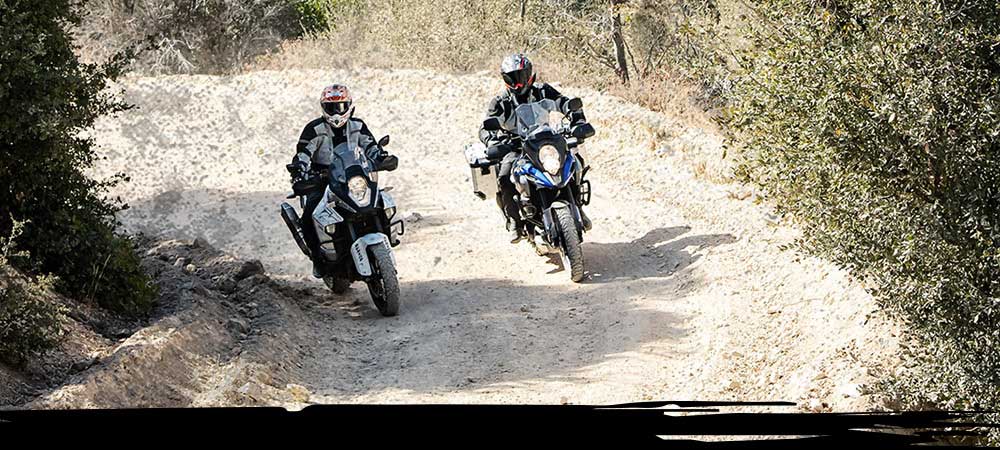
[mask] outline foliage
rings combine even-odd
[[[139,313],[149,310],[157,291],[140,267],[130,239],[117,233],[114,214],[123,206],[102,197],[105,190],[125,177],[121,176],[97,182],[84,174],[96,157],[92,140],[81,134],[100,116],[124,110],[126,106],[106,92],[107,84],[121,74],[130,55],[127,51],[99,65],[79,63],[67,28],[79,22],[80,3],[69,0],[0,0],[0,102],[6,106],[0,112],[0,179],[6,188],[0,192],[0,235],[10,236],[17,222],[27,222],[17,239],[17,249],[31,253],[32,258],[11,260],[21,269],[36,273],[50,273],[58,276],[57,289],[74,298],[91,300],[120,312]]]
[[[739,54],[744,69],[730,98],[729,124],[746,147],[741,176],[763,187],[780,208],[793,214],[804,226],[803,248],[830,257],[869,281],[882,304],[910,323],[916,339],[908,350],[908,362],[920,364],[887,386],[905,405],[996,409],[1000,404],[1000,197],[1000,54],[997,49],[1000,32],[1000,9],[986,2],[963,4],[925,0],[810,2],[770,0],[759,3],[745,35],[753,42]]]
[[[13,279],[0,280],[0,362],[17,365],[22,364],[30,357],[53,347],[64,334],[60,308],[53,303],[45,300],[40,289]],[[0,278],[7,278],[10,272],[5,266],[0,266]]]
[[[276,48],[285,40],[312,33],[323,33],[335,28],[338,12],[345,7],[354,4],[357,0],[206,0],[200,1],[167,0],[89,0],[87,20],[83,22],[80,33],[85,43],[85,55],[90,59],[102,59],[138,42],[148,42],[151,48],[137,56],[136,70],[151,73],[220,73],[238,69],[255,57]]]

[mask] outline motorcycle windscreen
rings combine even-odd
[[[515,110],[514,115],[516,119],[516,133],[523,138],[530,136],[534,131],[543,127],[551,127],[550,122],[550,113],[559,111],[555,101],[547,98],[537,102],[521,104]]]
[[[347,183],[347,174],[349,168],[356,167],[374,181],[374,166],[360,148],[351,149],[347,143],[341,143],[333,149],[333,155],[329,170],[330,170],[330,182]]]

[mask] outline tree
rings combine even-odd
[[[107,180],[93,180],[84,174],[97,157],[92,140],[82,135],[100,116],[124,110],[128,107],[107,92],[108,83],[123,74],[132,52],[123,52],[101,64],[83,64],[76,58],[69,28],[80,23],[83,2],[70,0],[0,0],[0,104],[5,105],[0,111],[0,182],[5,188],[0,191],[0,235],[9,237],[15,222],[28,222],[17,242],[19,249],[29,253],[30,257],[11,260],[16,267],[35,273],[51,273],[60,277],[56,287],[71,297],[94,302],[119,311],[139,313],[149,310],[157,291],[141,269],[130,238],[115,231],[118,225],[113,215],[125,206],[104,198],[106,189],[127,178],[122,174]]]

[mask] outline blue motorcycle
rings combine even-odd
[[[511,176],[517,191],[516,199],[521,206],[522,217],[525,221],[528,240],[540,255],[559,253],[565,268],[570,269],[572,282],[580,282],[585,276],[584,256],[581,247],[585,228],[579,208],[590,203],[590,182],[584,179],[589,167],[584,167],[577,151],[578,146],[595,133],[594,128],[586,123],[571,127],[565,122],[565,113],[582,109],[582,100],[575,98],[566,102],[566,111],[560,110],[555,101],[547,99],[519,105],[510,120],[505,123],[496,118],[488,118],[483,123],[483,128],[490,131],[503,130],[508,132],[521,147],[521,155],[514,165]],[[474,172],[474,183],[483,184],[481,177],[495,171],[495,165],[478,157],[476,161],[469,160]],[[559,119],[550,121],[551,116]]]

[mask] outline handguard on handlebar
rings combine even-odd
[[[592,137],[596,132],[594,128],[590,123],[584,122],[572,127],[571,131],[571,135],[581,141],[588,138]]]
[[[511,145],[507,144],[495,144],[487,148],[486,155],[488,159],[497,161],[501,159],[512,150]]]

